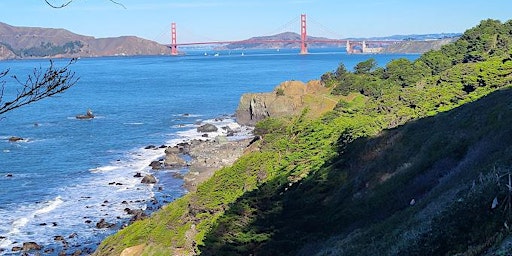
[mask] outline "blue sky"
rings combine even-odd
[[[506,0],[355,0],[348,1],[344,0],[116,0],[124,5],[126,9],[107,0],[75,0],[65,8],[54,9],[45,4],[43,0],[0,0],[0,22],[18,26],[28,26],[62,28],[81,34],[97,37],[108,37],[126,35],[133,35],[169,44],[170,22],[177,22],[178,42],[221,40],[242,40],[253,36],[268,35],[288,31],[299,32],[299,19],[301,13],[306,13],[308,18],[308,34],[315,36],[324,36],[334,38],[382,36],[397,34],[417,34],[451,32],[461,32],[478,24],[480,20],[490,18],[505,21],[512,19],[512,1]],[[58,6],[68,0],[47,0]]]

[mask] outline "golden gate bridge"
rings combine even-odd
[[[175,21],[171,25],[171,44],[167,46],[171,49],[171,55],[179,55],[178,47],[181,46],[204,45],[223,44],[256,44],[291,43],[300,43],[300,54],[308,54],[308,45],[313,43],[328,44],[344,44],[347,53],[354,53],[358,52],[367,53],[376,53],[381,51],[383,46],[400,42],[402,40],[360,40],[338,39],[313,39],[307,36],[307,23],[306,14],[301,14],[300,21],[300,39],[294,40],[296,39],[250,39],[234,41],[212,41],[196,42],[178,43],[177,38],[177,30]]]

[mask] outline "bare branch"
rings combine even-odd
[[[58,9],[63,8],[67,6],[75,0],[67,0],[69,1],[61,5],[55,5],[51,3],[47,0],[44,0],[50,7]],[[114,0],[107,0],[109,1],[124,8],[125,9],[127,9],[123,4]]]
[[[59,6],[60,5],[54,5],[47,0],[44,0],[47,4],[53,8],[63,8],[70,4],[72,1],[73,3],[73,0],[69,0],[69,1]]]
[[[109,0],[113,3],[119,5],[125,9],[127,9],[126,6],[125,6],[121,3],[113,0]]]
[[[53,61],[50,60],[50,65],[47,69],[39,68],[35,68],[32,74],[28,76],[24,83],[17,76],[12,76],[13,79],[18,82],[20,86],[14,99],[7,101],[3,99],[4,93],[4,87],[5,81],[2,81],[2,88],[0,94],[0,115],[17,108],[63,92],[76,84],[79,78],[75,78],[75,72],[69,71],[69,66],[76,63],[77,59],[73,57],[68,64],[61,68],[55,68]],[[3,73],[0,73],[0,78],[6,75],[8,71],[4,71]]]

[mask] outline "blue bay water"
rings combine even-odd
[[[325,72],[334,70],[342,62],[350,70],[356,63],[374,57],[379,65],[385,65],[389,60],[403,57],[415,60],[418,55],[351,55],[331,49],[322,49],[307,55],[298,55],[297,50],[265,51],[225,51],[216,56],[204,56],[202,52],[185,56],[83,58],[70,67],[80,79],[76,85],[63,94],[5,113],[0,122],[0,255],[9,254],[13,246],[21,246],[23,242],[34,241],[48,248],[55,248],[55,254],[61,249],[54,240],[55,236],[64,236],[71,247],[94,249],[101,240],[116,230],[131,217],[124,212],[126,206],[133,209],[151,207],[150,198],[155,198],[161,203],[169,202],[186,193],[180,180],[172,177],[172,172],[182,172],[186,170],[161,171],[156,173],[159,183],[154,186],[140,184],[140,179],[132,176],[137,172],[152,173],[148,165],[151,161],[162,157],[163,151],[143,149],[148,145],[169,145],[192,133],[197,121],[213,122],[218,116],[229,116],[234,114],[241,94],[251,92],[268,92],[284,80],[297,80],[306,81],[319,78]],[[19,77],[26,77],[35,67],[48,66],[49,60],[0,61],[0,71],[8,68]],[[96,223],[101,219],[118,224],[116,229],[96,229]],[[92,120],[76,120],[75,115],[84,113],[90,108],[97,117]],[[14,93],[15,83],[10,79],[6,79],[5,92],[6,98]],[[25,141],[14,143],[7,141],[10,136],[24,137]],[[56,60],[55,64],[62,67],[66,60]],[[113,182],[119,185],[108,185]]]

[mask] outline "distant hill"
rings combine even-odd
[[[251,43],[251,41],[270,41],[268,40],[277,41],[283,40],[294,41],[301,41],[301,35],[293,32],[285,32],[279,34],[268,36],[251,37],[251,38],[244,40],[239,43],[232,43],[225,46],[226,49],[262,49],[293,48],[300,48],[300,42],[286,42],[264,43],[259,43],[257,42]],[[339,47],[343,47],[346,45],[342,43],[313,43],[308,45],[309,47],[314,48]],[[308,40],[320,40],[325,41],[336,40],[323,37],[314,37],[308,36]]]
[[[381,53],[422,53],[426,52],[430,50],[439,50],[442,46],[456,41],[458,38],[446,38],[442,39],[434,40],[418,41],[408,40],[393,44],[384,47]]]
[[[157,55],[168,54],[169,51],[167,47],[156,42],[132,36],[127,36],[111,38],[98,38],[76,34],[64,29],[29,27],[19,27],[13,26],[0,22],[0,59],[29,58],[88,57],[129,55]]]
[[[384,53],[422,53],[431,50],[437,50],[443,45],[453,42],[462,34],[459,33],[440,33],[442,34],[406,35],[395,35],[384,37],[356,38],[348,38],[348,40],[395,40],[403,40],[405,43],[401,43],[387,46],[386,45],[382,51]],[[223,48],[232,50],[239,49],[262,49],[293,48],[300,48],[300,42],[287,42],[259,43],[254,41],[279,41],[283,40],[292,41],[301,41],[301,35],[293,32],[285,32],[279,34],[268,36],[251,37],[238,43],[232,43],[225,46]],[[308,44],[308,48],[322,48],[335,47],[344,48],[346,44],[333,42],[331,43],[312,43]],[[308,36],[308,40],[325,41],[335,41],[339,39],[332,39],[324,37],[316,37]]]

